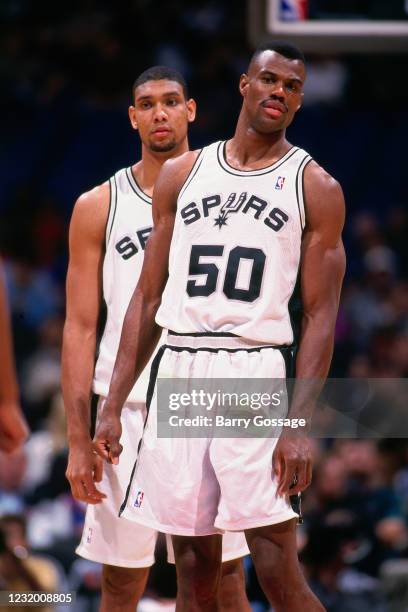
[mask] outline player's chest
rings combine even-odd
[[[298,213],[295,184],[291,177],[277,172],[264,177],[244,177],[208,175],[202,177],[193,184],[179,199],[177,210],[180,223],[187,227],[198,227],[202,225],[216,228],[222,233],[223,228],[229,228],[237,230],[242,226],[251,228],[255,231],[262,231],[274,233],[285,231]]]

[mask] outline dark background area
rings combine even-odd
[[[67,262],[67,230],[74,202],[79,195],[138,159],[140,146],[127,118],[131,85],[140,72],[154,64],[172,65],[183,73],[198,104],[198,117],[189,134],[192,149],[232,135],[240,106],[238,82],[251,54],[247,31],[247,2],[229,2],[75,1],[66,6],[49,1],[3,0],[0,5],[0,73],[2,94],[0,100],[0,249],[5,261],[23,406],[34,433],[25,450],[11,459],[0,456],[0,514],[22,514],[28,522],[28,546],[45,554],[59,567],[59,580],[80,590],[85,611],[97,600],[99,567],[74,558],[74,546],[81,531],[84,509],[71,498],[64,476],[66,456],[63,409],[59,386],[61,337],[64,313],[64,284]],[[344,186],[348,213],[344,237],[349,261],[336,332],[336,349],[331,374],[340,377],[406,377],[408,368],[408,254],[407,171],[408,114],[407,55],[375,54],[354,56],[309,56],[304,106],[289,129],[288,139],[304,148]],[[316,442],[316,467],[313,485],[305,495],[305,525],[299,531],[299,546],[307,575],[331,612],[402,610],[408,605],[408,527],[408,446],[404,440]],[[172,594],[171,578],[156,570],[151,594],[168,584],[166,595]],[[251,568],[248,592],[266,610]],[[337,3],[326,2],[325,7],[329,13]],[[318,18],[319,2],[311,3]],[[373,13],[380,3],[371,3]]]

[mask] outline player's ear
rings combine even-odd
[[[247,88],[249,83],[249,79],[248,75],[244,73],[244,74],[241,75],[239,83],[239,90],[242,96],[245,97]]]
[[[194,121],[196,116],[196,104],[195,100],[191,98],[186,103],[188,115],[188,121],[189,123]]]
[[[131,125],[132,125],[133,129],[137,130],[138,128],[136,117],[135,107],[131,105],[128,109],[128,113]]]
[[[301,108],[303,104],[304,95],[303,91],[300,96],[300,99],[299,104],[296,110],[297,111]]]

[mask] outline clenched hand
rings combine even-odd
[[[109,405],[105,403],[100,415],[97,425],[93,443],[93,448],[100,457],[110,463],[116,465],[119,463],[119,457],[123,448],[120,443],[120,438],[122,433],[122,429],[119,415],[114,411],[109,409]]]
[[[282,435],[278,441],[273,454],[273,468],[278,480],[277,495],[281,496],[286,495],[294,495],[304,490],[310,485],[312,478],[312,463],[311,446],[309,441],[304,435]]]

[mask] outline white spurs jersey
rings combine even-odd
[[[216,142],[202,149],[178,197],[177,210],[169,260],[169,276],[156,319],[161,326],[179,333],[227,332],[256,341],[280,345],[292,344],[295,340],[289,304],[294,292],[299,270],[302,233],[305,223],[305,214],[303,194],[303,171],[311,157],[302,149],[293,146],[277,163],[263,169],[246,171],[236,170],[229,165],[225,156],[225,142]]]
[[[107,308],[107,319],[99,350],[94,377],[93,390],[97,395],[107,396],[120,340],[123,321],[131,298],[138,281],[142,267],[146,242],[152,229],[152,199],[141,190],[134,177],[131,168],[119,170],[110,180],[110,207],[106,231],[106,250],[103,266],[103,295]],[[145,402],[149,373],[148,366],[133,388],[128,398],[128,402]]]

